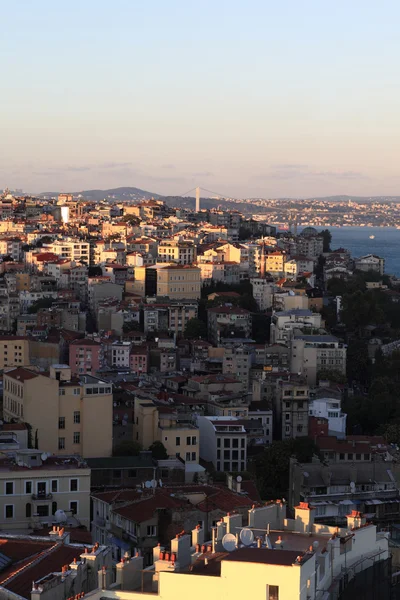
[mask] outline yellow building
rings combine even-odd
[[[0,526],[2,530],[12,529],[35,528],[42,528],[46,522],[51,523],[57,510],[63,511],[67,517],[75,516],[82,525],[89,526],[90,522],[90,468],[78,457],[45,456],[41,450],[29,449],[19,449],[15,453],[13,458],[0,457]]]
[[[27,366],[30,364],[29,349],[29,343],[27,338],[20,336],[0,336],[0,370],[8,367],[23,366]]]
[[[192,415],[184,415],[173,412],[164,412],[161,407],[159,408],[154,405],[150,399],[145,399],[136,397],[134,411],[135,417],[133,429],[134,440],[139,442],[144,448],[148,448],[154,441],[160,441],[166,448],[169,457],[179,457],[188,463],[198,463],[199,459],[199,432],[198,427],[192,424]]]
[[[158,247],[158,262],[174,262],[183,265],[188,265],[193,263],[196,258],[196,247],[192,241],[178,241],[169,239],[167,240],[162,240]]]
[[[188,265],[171,265],[171,264],[157,269],[157,296],[166,296],[172,299],[200,299],[200,294],[201,283],[200,276],[200,268]]]
[[[29,369],[20,367],[4,373],[3,384],[4,391],[3,400],[4,421],[25,422],[31,426],[32,437],[44,451],[56,454],[78,454],[85,457],[95,457],[112,456],[112,446],[113,401],[111,384],[89,375],[82,375],[79,380],[72,380],[70,367],[66,365],[52,365],[48,376]]]

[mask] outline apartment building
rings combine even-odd
[[[75,517],[81,525],[88,527],[90,523],[90,470],[85,462],[79,456],[49,456],[41,450],[19,448],[11,453],[6,451],[0,459],[0,526],[2,530],[38,529],[50,524],[55,520],[55,511],[63,511],[67,518]]]
[[[218,471],[231,472],[245,471],[247,462],[247,434],[242,420],[235,417],[198,416],[197,419],[200,435],[200,455],[202,459],[213,464],[214,468]]]
[[[94,375],[99,370],[102,365],[103,359],[103,352],[101,344],[95,340],[87,339],[79,339],[71,342],[69,346],[69,362],[72,378],[81,374],[87,374]]]
[[[213,281],[220,282],[232,285],[237,285],[240,281],[240,263],[229,261],[215,262],[217,261],[207,262],[202,261],[198,263],[202,285],[210,285]]]
[[[29,423],[33,438],[45,452],[67,455],[78,454],[85,457],[93,457],[110,456],[112,452],[112,434],[113,412],[112,385],[90,375],[82,375],[76,380],[72,379],[71,368],[67,365],[51,365],[49,374],[45,375],[30,369],[18,367],[5,373],[3,379],[3,412],[5,422]]]
[[[259,310],[264,311],[269,309],[273,304],[273,299],[276,287],[273,282],[263,278],[251,278],[250,281],[252,285],[252,290],[254,299],[257,303]]]
[[[183,265],[168,265],[161,267],[157,267],[157,295],[177,300],[188,299],[196,300],[200,298],[200,270],[197,266]]]
[[[320,371],[337,371],[344,375],[346,372],[346,364],[347,346],[339,341],[335,336],[329,335],[299,335],[295,333],[291,345],[290,370],[294,373],[299,373],[306,378],[308,385],[315,385],[317,382],[317,376]]]
[[[54,241],[52,244],[46,245],[47,250],[65,259],[76,261],[81,261],[89,265],[90,253],[90,243],[81,241],[77,239],[64,239]]]
[[[164,239],[159,243],[158,250],[157,262],[171,263],[176,263],[182,265],[190,265],[196,260],[196,247],[192,241],[179,241],[168,239]]]
[[[131,343],[128,341],[114,341],[110,343],[107,343],[105,348],[106,358],[108,363],[111,367],[120,368],[129,368],[130,364],[130,357]]]
[[[4,257],[9,256],[11,257],[13,261],[18,262],[21,257],[21,252],[22,244],[21,239],[12,237],[6,237],[2,236],[0,239],[0,254],[4,256]]]
[[[186,325],[192,318],[197,318],[198,312],[198,307],[197,303],[191,302],[173,302],[168,305],[168,330],[178,336],[182,336],[185,330]]]
[[[368,254],[354,260],[354,266],[356,270],[366,271],[364,272],[372,271],[383,275],[385,271],[385,259],[376,255],[372,254]]]
[[[148,448],[155,441],[160,441],[166,448],[169,457],[179,457],[187,463],[198,464],[200,456],[199,451],[200,447],[199,432],[198,428],[193,419],[193,414],[178,413],[174,409],[171,413],[170,407],[156,406],[150,399],[135,397],[135,405],[134,409],[135,419],[133,429],[133,434],[134,440],[138,441],[144,448]]]
[[[243,390],[246,391],[249,389],[250,379],[250,370],[252,365],[255,361],[255,354],[253,348],[247,346],[242,344],[236,344],[234,345],[226,345],[224,349],[224,353],[222,367],[222,371],[224,375],[233,375],[241,381],[243,385]]]
[[[244,309],[227,304],[208,309],[208,330],[209,340],[213,343],[218,344],[222,338],[230,338],[235,337],[248,338],[251,334],[251,313]]]
[[[28,338],[21,336],[4,336],[0,336],[0,369],[4,369],[10,367],[23,366],[27,366],[30,364],[29,343]]]
[[[323,397],[310,400],[309,405],[309,416],[327,420],[328,426],[328,431],[329,435],[341,438],[345,437],[346,433],[346,426],[347,414],[341,411],[341,398]]]
[[[291,375],[290,380],[277,380],[276,387],[273,400],[274,422],[275,439],[288,439],[302,437],[307,437],[308,433],[309,393],[309,388],[302,379]]]
[[[130,352],[130,369],[133,373],[138,374],[147,373],[149,369],[149,351],[147,346],[136,345],[131,347]]]
[[[270,332],[270,340],[272,344],[279,343],[286,343],[292,339],[294,330],[299,330],[305,334],[310,333],[321,328],[321,314],[317,313],[313,313],[307,309],[293,309],[286,311],[278,311],[273,313],[271,321]]]

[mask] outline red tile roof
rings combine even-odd
[[[24,382],[31,379],[38,377],[39,374],[29,370],[22,367],[18,367],[14,369],[5,373],[5,375],[19,381]]]

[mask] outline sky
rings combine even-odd
[[[339,0],[330,3],[319,0],[120,0],[36,0],[0,1],[1,15],[0,58],[0,187],[21,188],[27,192],[62,191],[133,186],[161,194],[182,194],[197,185],[224,195],[236,197],[304,197],[339,194],[362,195],[400,195],[398,159],[400,152],[399,1]]]

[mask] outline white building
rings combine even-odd
[[[348,516],[344,528],[315,524],[314,519],[315,509],[305,502],[295,507],[295,519],[287,518],[285,504],[279,500],[260,507],[250,509],[243,525],[243,516],[238,513],[227,513],[212,529],[212,539],[209,541],[209,531],[199,524],[190,534],[183,533],[172,539],[168,548],[158,545],[153,548],[153,566],[145,569],[144,558],[139,556],[121,560],[116,566],[116,584],[106,569],[99,576],[99,589],[85,594],[85,600],[143,600],[151,593],[161,600],[201,600],[206,597],[217,598],[264,600],[331,600],[341,597],[342,591],[351,584],[355,599],[368,597],[367,592],[376,593],[374,597],[389,598],[391,572],[388,533],[377,531],[376,525],[368,524],[361,513],[354,511]],[[379,568],[374,576],[366,577],[366,570]]]
[[[339,438],[344,438],[346,434],[346,424],[347,414],[341,411],[341,402],[339,399],[329,398],[322,398],[310,400],[309,405],[309,416],[323,418],[328,420],[328,425],[329,435],[335,436]]]
[[[240,420],[235,417],[209,417],[199,416],[196,421],[200,431],[200,457],[207,462],[212,462],[217,471],[234,472],[246,470],[247,456],[247,436],[246,431]]]
[[[90,253],[90,246],[89,242],[84,242],[74,239],[67,239],[63,240],[57,240],[50,244],[45,246],[47,252],[51,252],[69,260],[82,261],[89,265]]]
[[[253,296],[260,310],[264,311],[272,307],[275,287],[274,283],[271,282],[266,279],[262,278],[251,278],[250,282],[252,286]]]
[[[270,329],[270,340],[272,344],[277,343],[285,343],[292,339],[294,330],[297,329],[305,333],[310,332],[321,327],[321,315],[318,313],[314,313],[307,309],[293,309],[288,311],[284,311],[274,312],[272,317]]]
[[[108,345],[107,350],[107,354],[108,362],[111,367],[116,367],[129,368],[130,364],[130,354],[131,342],[125,342],[115,341]]]
[[[368,271],[373,271],[382,275],[384,274],[385,270],[385,259],[373,254],[369,254],[359,258],[354,259],[355,270]]]

